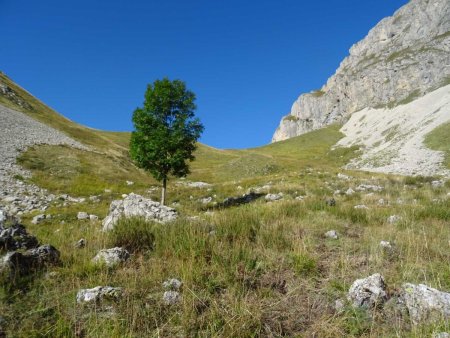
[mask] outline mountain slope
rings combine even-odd
[[[344,59],[335,73],[320,90],[302,95],[294,102],[290,114],[283,118],[273,137],[272,142],[283,140],[337,122],[345,122],[355,112],[365,108],[393,107],[410,102],[427,93],[450,83],[450,2],[446,0],[412,0],[393,15],[382,20],[373,28],[363,40],[355,44],[350,50],[350,55]]]

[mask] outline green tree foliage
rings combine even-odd
[[[130,144],[130,153],[132,158],[138,166],[150,172],[154,178],[163,183],[161,203],[165,204],[166,183],[169,176],[184,177],[189,173],[189,166],[187,162],[195,159],[193,153],[196,148],[196,143],[204,128],[199,119],[195,117],[195,94],[186,88],[185,82],[178,80],[171,81],[165,78],[148,85],[145,96],[143,107],[135,109],[132,119],[135,129],[132,133]]]

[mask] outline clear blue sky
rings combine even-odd
[[[146,84],[164,76],[184,80],[197,96],[198,114],[206,128],[201,142],[220,148],[240,148],[262,145],[268,143],[282,116],[288,113],[293,102],[300,94],[321,87],[347,54],[351,45],[365,36],[371,27],[403,5],[408,0],[329,0],[325,1],[267,0],[250,1],[240,0],[217,1],[213,0],[166,0],[162,1],[142,0],[50,0],[34,1],[0,0],[0,69],[26,89],[59,112],[77,122],[93,128],[118,131],[132,131],[131,112],[142,103]]]

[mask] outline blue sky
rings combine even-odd
[[[320,88],[334,72],[353,44],[365,36],[371,27],[403,5],[408,0],[331,0],[318,2],[293,0],[225,1],[203,0],[128,1],[110,0],[58,0],[28,1],[0,0],[0,69],[23,87],[62,114],[77,122],[93,128],[118,131],[132,131],[131,115],[133,110],[142,104],[144,92],[147,84],[166,76],[183,80],[197,96],[198,115],[206,127],[201,142],[220,148],[244,148],[268,144],[282,116],[288,113],[293,102],[301,93]]]

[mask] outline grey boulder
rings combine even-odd
[[[93,258],[93,262],[99,264],[104,264],[109,267],[113,267],[128,260],[130,256],[129,252],[128,251],[124,249],[119,247],[114,247],[116,248],[104,249],[99,251],[97,255]]]
[[[377,273],[365,278],[356,280],[351,286],[348,293],[347,298],[351,302],[354,307],[373,308],[382,305],[387,300],[386,285],[383,277],[378,273]]]

